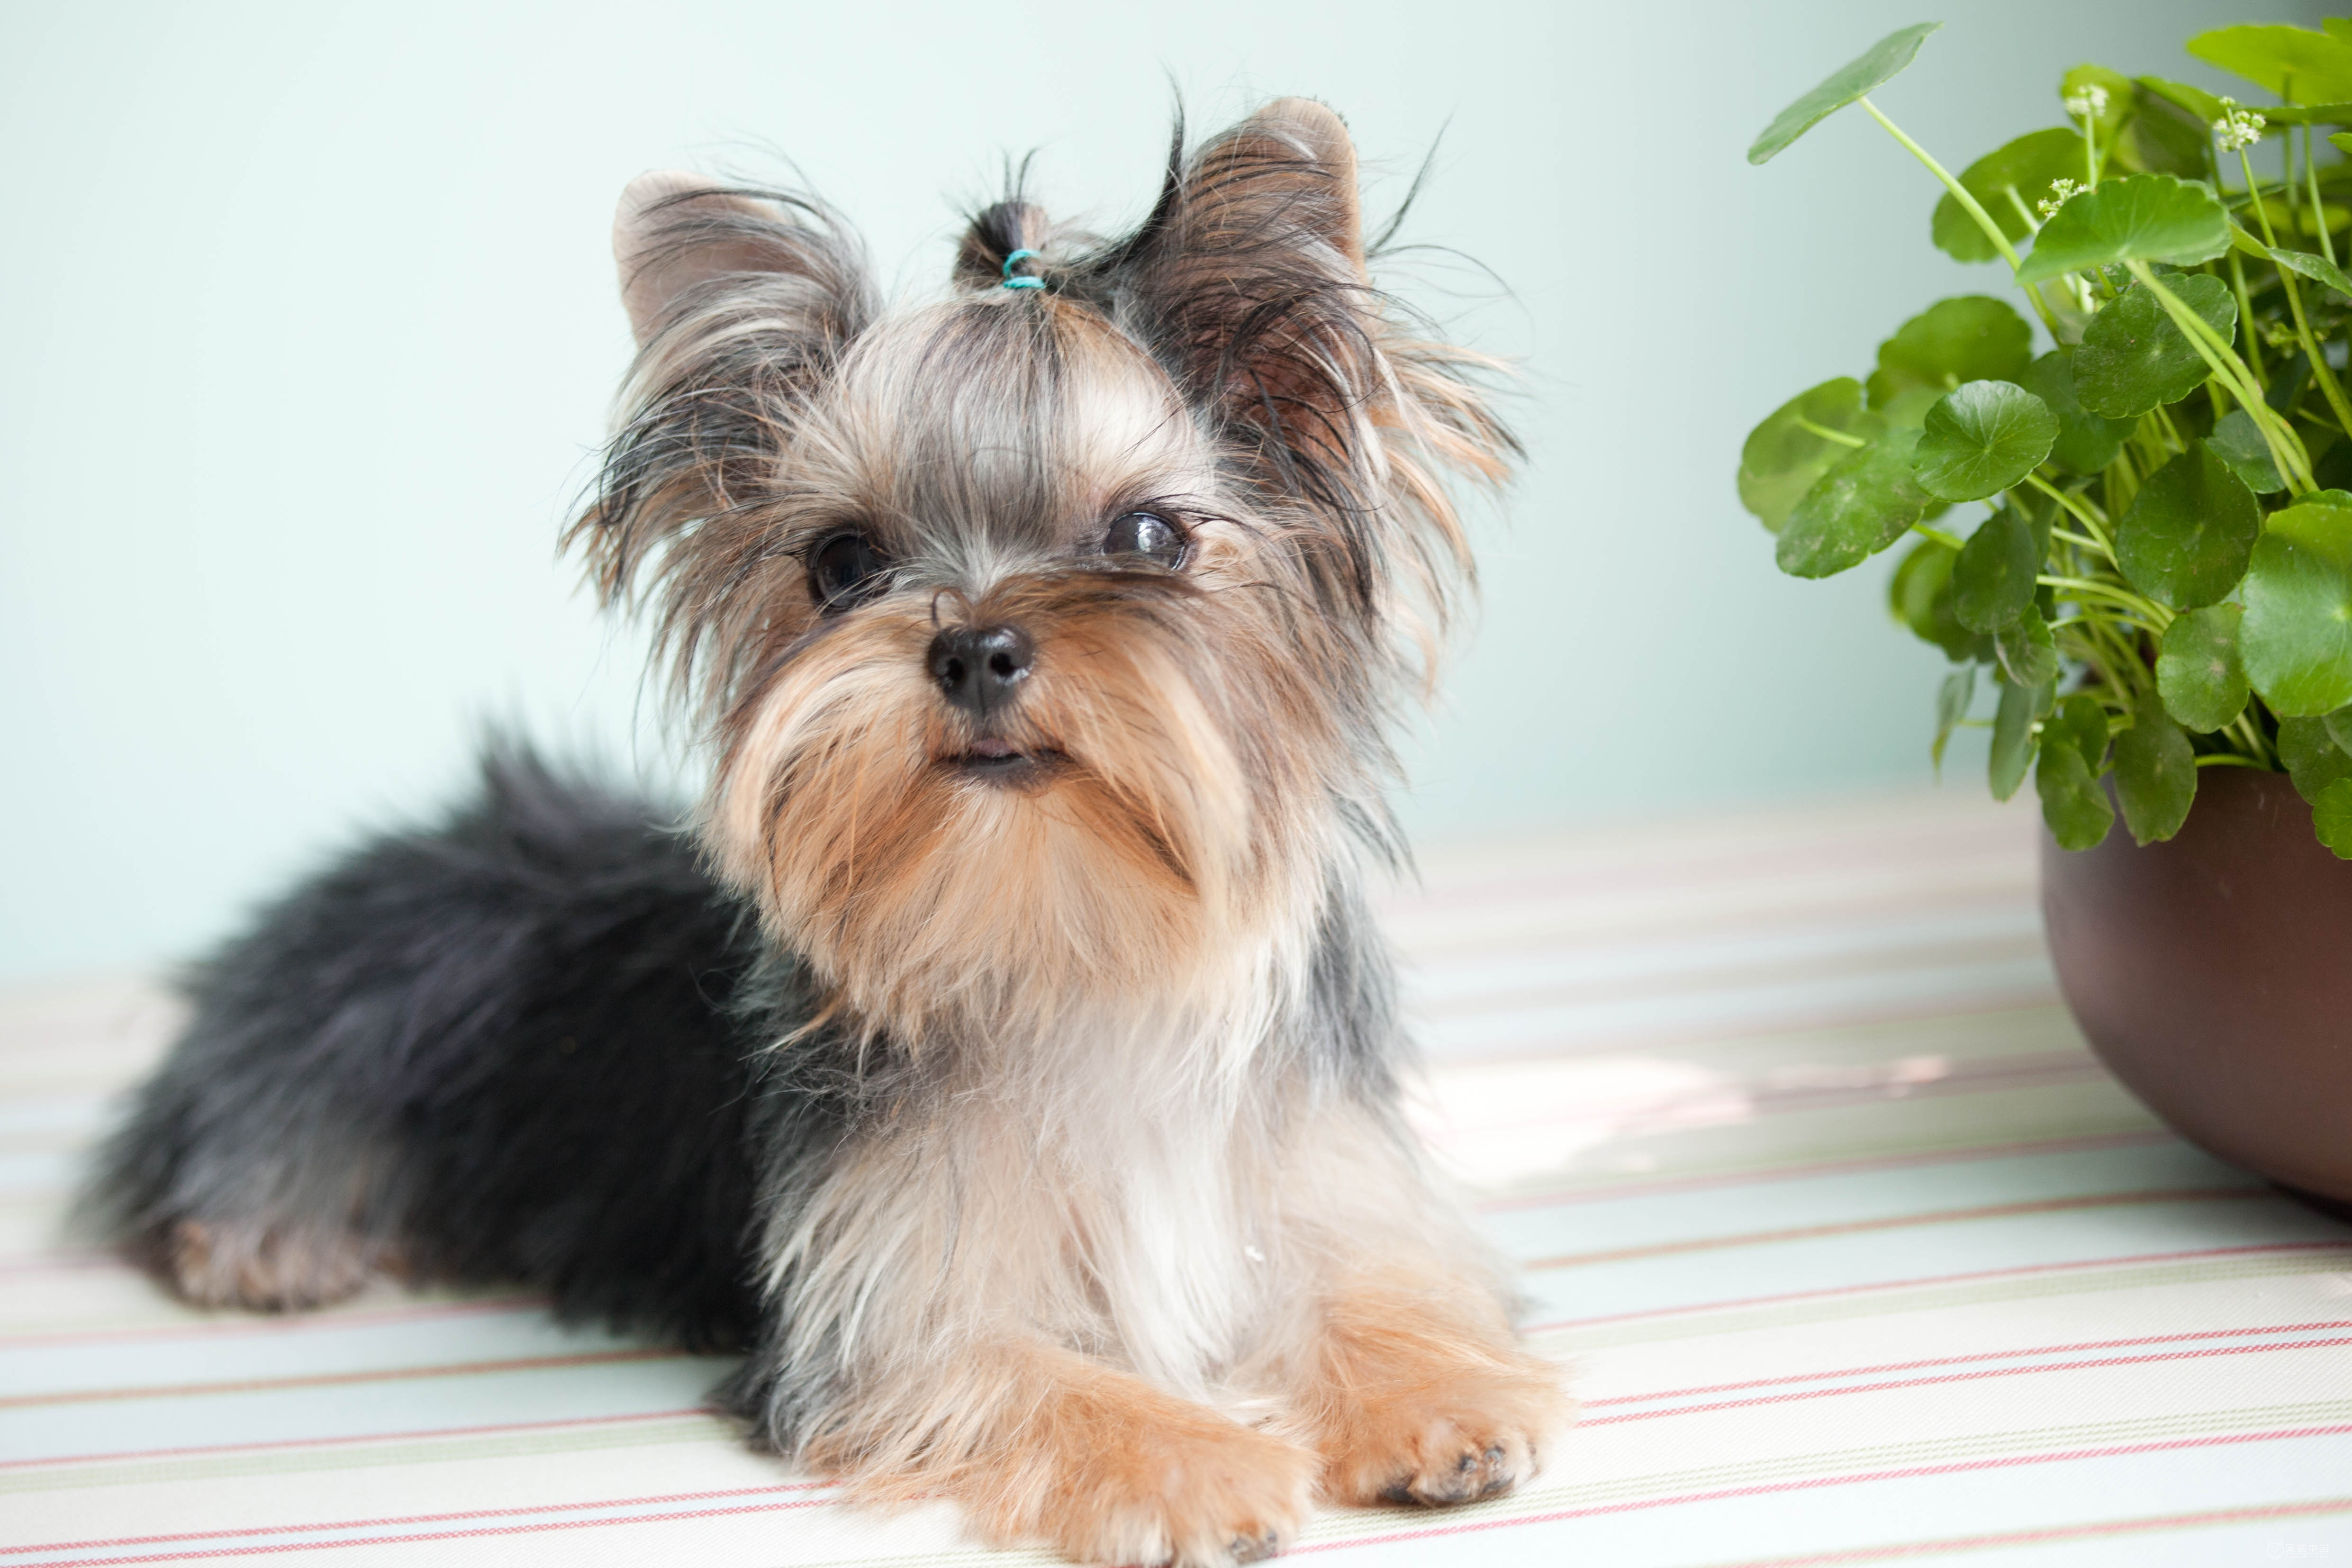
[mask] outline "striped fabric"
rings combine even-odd
[[[2056,1003],[2036,921],[2030,813],[1997,809],[1948,795],[1452,847],[1424,857],[1424,890],[1390,908],[1434,1063],[1414,1112],[1528,1272],[1534,1342],[1571,1368],[1586,1415],[1549,1471],[1515,1496],[1450,1513],[1332,1512],[1314,1521],[1296,1554],[1335,1563],[1752,1567],[1971,1557],[2023,1564],[2352,1562],[2352,1235],[2168,1136],[2100,1071]],[[109,1259],[67,1250],[53,1234],[77,1153],[171,1029],[171,1005],[144,985],[92,984],[0,996],[0,1567],[261,1559],[307,1564],[814,1565],[1042,1562],[973,1548],[940,1508],[877,1518],[744,1451],[697,1403],[723,1363],[553,1326],[527,1298],[369,1295],[335,1310],[279,1321],[186,1311]]]

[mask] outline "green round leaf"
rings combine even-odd
[[[2263,528],[2259,501],[2205,441],[2191,441],[2188,450],[2173,458],[2147,479],[2117,525],[2115,542],[2118,563],[2126,578],[2141,592],[2177,610],[2215,604],[2230,593],[2244,574]]]
[[[1762,165],[1823,118],[1851,103],[1908,67],[1924,40],[1943,25],[1938,22],[1917,24],[1889,35],[1782,110],[1751,145],[1747,155],[1749,163]]]
[[[2178,175],[2193,180],[2203,178],[2209,169],[2212,142],[2209,119],[2179,108],[2161,98],[2156,78],[2142,78],[2134,89],[2134,116],[2111,144],[2115,163],[2126,170]]]
[[[2019,511],[2006,506],[1980,525],[1959,553],[1952,576],[1952,608],[1962,626],[1981,633],[1995,634],[2012,624],[2033,605],[2037,588],[2036,578],[2042,558],[2031,524]]]
[[[2054,681],[2027,689],[2004,682],[2000,686],[1989,762],[1989,784],[1995,799],[2004,801],[2011,797],[2032,765],[2037,742],[2032,726],[2052,710],[2054,695]]]
[[[2352,706],[2346,706],[2321,717],[2321,722],[2329,738],[2348,755],[2352,755]]]
[[[2136,710],[2133,724],[2115,738],[2114,764],[2116,790],[2126,824],[2139,845],[2172,838],[2187,818],[2197,790],[2197,772],[2193,751],[2185,734],[2156,701],[2144,700]]]
[[[2342,296],[2352,300],[2352,279],[2337,267],[2322,257],[2304,252],[2271,247],[2266,249],[2269,257],[2282,266],[2320,283]]]
[[[1878,348],[1877,368],[1868,380],[1869,406],[1882,410],[1901,394],[1915,388],[1931,388],[1936,398],[1964,383],[1978,380],[2016,381],[2031,363],[2032,328],[2003,300],[1983,296],[1961,296],[1939,301],[1905,323]]]
[[[1889,584],[1889,607],[1895,617],[1922,639],[1939,647],[1952,661],[1992,658],[1990,643],[1960,624],[1954,612],[1951,579],[1958,552],[1933,539],[1922,539],[1900,562]]]
[[[2079,402],[2072,365],[2074,350],[2061,348],[2034,360],[2017,384],[2041,399],[2059,421],[2059,433],[2049,456],[2056,462],[2078,475],[2093,475],[2107,468],[2136,425],[2135,418],[2114,419],[2090,412]]]
[[[2105,707],[2094,697],[2080,691],[2057,703],[2043,731],[2044,748],[2054,742],[2071,747],[2079,753],[2095,777],[2104,770],[2109,741],[2110,727]]]
[[[2312,803],[2315,837],[2340,858],[2352,859],[2352,779],[2339,779],[2324,788]]]
[[[2226,210],[2209,190],[2167,174],[2137,174],[2106,182],[2069,200],[2040,231],[2032,251],[2015,276],[2021,284],[2040,282],[2074,271],[2134,259],[2191,266],[2221,255],[2230,246]]]
[[[1777,542],[1776,562],[1786,574],[1801,577],[1823,577],[1846,570],[1892,543],[1919,520],[1930,498],[1917,488],[1909,466],[1918,433],[1894,428],[1832,465],[1790,511]]]
[[[2053,183],[2063,177],[2083,182],[2086,170],[2084,139],[2078,129],[2058,128],[2032,132],[2011,142],[1967,167],[1958,177],[1961,186],[1973,195],[2011,241],[2020,242],[2032,232],[2035,203],[2048,195]],[[1937,204],[1931,220],[1931,242],[1948,254],[1963,262],[1990,261],[2000,256],[1990,240],[1948,190]]]
[[[1853,449],[1805,427],[1809,425],[1868,440],[1885,427],[1885,421],[1863,408],[1861,384],[1849,377],[1839,377],[1807,390],[1775,410],[1751,432],[1743,447],[1738,483],[1742,504],[1775,532],[1784,525],[1788,513],[1829,468]]]
[[[2352,758],[2330,736],[2322,719],[2300,716],[2279,721],[2276,748],[2294,786],[2305,801],[2312,801],[2337,780],[2352,779]]]
[[[2013,685],[2039,687],[2054,680],[2058,667],[2054,644],[2049,626],[2041,613],[2024,615],[1994,635],[1996,658],[2005,679]]]
[[[2044,738],[2034,773],[2045,824],[2062,848],[2079,851],[2094,847],[2104,839],[2114,821],[2114,809],[2079,752],[2070,745],[2050,745]]]
[[[2168,713],[2189,730],[2203,733],[2217,731],[2232,721],[2243,709],[2251,690],[2240,657],[2239,628],[2243,611],[2241,605],[2224,603],[2186,613],[2176,618],[2164,636],[2156,668],[2157,686]]]
[[[2352,701],[2352,496],[2341,491],[2322,491],[2273,515],[2254,548],[2244,587],[2245,614],[2241,630],[2242,658],[2252,686],[2280,717],[2317,717]]]
[[[2285,488],[2269,447],[2253,418],[2242,408],[2235,408],[2217,422],[2207,443],[2255,495],[2268,495]]]
[[[2210,377],[2210,366],[2150,289],[2137,283],[2093,316],[2071,361],[2076,394],[2085,409],[2113,418],[2127,419],[2188,396]],[[2165,285],[2226,342],[2235,329],[2236,301],[2221,279],[2200,274],[2169,278]]]
[[[2009,381],[1970,381],[1948,393],[1927,411],[1915,456],[1915,473],[1923,490],[1944,500],[1961,501],[1981,500],[2014,486],[2046,459],[2058,434],[2058,419],[2039,398]]]
[[[2242,25],[2202,33],[2191,37],[2185,46],[2189,54],[2242,78],[2291,102],[2323,103],[2352,97],[2352,44],[2328,34],[2284,25]]]
[[[2138,79],[2139,84],[2157,96],[2184,110],[2206,126],[2227,116],[2227,107],[2216,96],[2194,86],[2154,76],[2145,76]]]

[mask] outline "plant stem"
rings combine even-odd
[[[2307,124],[2304,127],[2304,168],[2314,221],[2323,257],[2332,265],[2336,262],[2324,207],[2316,180],[2315,161],[2314,155],[2314,127]]]
[[[1977,199],[1947,171],[1935,159],[1885,116],[1865,94],[1856,100],[1874,120],[1942,182],[1962,208],[1972,217],[2013,270],[2021,265],[2021,259],[1998,224],[1994,222]]]
[[[2086,528],[2100,551],[2113,560],[2114,552],[2100,521],[2086,506],[2066,492],[2051,484],[2037,473],[2028,473],[2027,481],[2053,500]]]
[[[2307,455],[2292,431],[2263,400],[2260,389],[2252,384],[2251,373],[2218,332],[2158,279],[2146,261],[2132,259],[2125,264],[2135,279],[2147,287],[2216,374],[2227,382],[2263,434],[2274,463],[2290,487],[2302,493],[2314,489]]]
[[[2254,330],[2250,294],[2245,283],[2241,256],[2234,245],[2229,253],[2232,287],[2238,301],[2241,321],[2245,323],[2244,337],[2251,366],[2257,380],[2267,385],[2269,378],[2263,362],[2259,333]]]
[[[2021,258],[2008,237],[1978,200],[1931,155],[1897,127],[1864,95],[1855,100],[1891,135],[1937,177],[1988,237],[2014,273],[2021,265]],[[2055,335],[2056,324],[2046,300],[2037,290],[2029,288],[2024,289],[2045,327]]]
[[[2343,428],[2352,432],[2352,407],[2311,333],[2294,276],[2290,269],[2279,265],[2276,268],[2296,327],[2297,339],[2312,365],[2315,377],[2320,383],[2323,395]],[[2238,152],[2242,169],[2249,184],[2252,202],[2267,247],[2278,249],[2275,233],[2245,150]],[[2282,153],[2288,191],[2293,194],[2291,131]],[[2317,210],[2315,174],[2313,184],[2315,217],[2326,247],[2325,215]],[[2254,333],[2250,316],[2246,318],[2246,335],[2251,345]]]
[[[1913,524],[1913,531],[1957,552],[1964,547],[1964,542],[1958,537],[1945,531],[1922,522]]]
[[[1797,415],[1794,419],[1800,427],[1820,438],[1853,448],[1860,448],[1868,445],[1867,440],[1822,426]]]
[[[2159,632],[2168,626],[2173,617],[2172,612],[2148,599],[2115,585],[2094,579],[2041,574],[2036,577],[2037,584],[2106,599],[2147,621]]]
[[[2213,752],[2196,755],[2193,761],[2196,767],[2219,766],[2242,766],[2270,771],[2267,763],[2236,752]]]

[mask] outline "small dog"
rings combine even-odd
[[[749,1353],[719,1397],[765,1443],[883,1500],[946,1495],[992,1541],[1041,1540],[1082,1561],[1220,1565],[1279,1552],[1313,1502],[1457,1504],[1511,1487],[1570,1415],[1556,1370],[1516,1344],[1507,1272],[1428,1174],[1397,1110],[1404,1044],[1360,866],[1398,852],[1383,798],[1393,712],[1419,681],[1468,556],[1448,481],[1498,482],[1517,450],[1477,389],[1486,362],[1413,331],[1369,281],[1352,145],[1336,114],[1291,99],[1187,153],[1181,125],[1158,204],[1134,232],[1106,241],[1053,223],[1016,193],[971,222],[945,301],[883,309],[854,239],[810,197],[648,174],[623,195],[614,242],[638,352],[595,499],[572,531],[607,603],[646,607],[712,769],[690,838],[648,805],[494,747],[482,796],[434,828],[375,841],[288,897],[196,978],[194,1018],[103,1154],[90,1204],[128,1250],[192,1301],[281,1310],[335,1300],[375,1276],[541,1287],[562,1310]]]

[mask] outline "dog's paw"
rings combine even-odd
[[[1509,1363],[1456,1370],[1370,1393],[1326,1433],[1324,1492],[1337,1502],[1362,1506],[1378,1503],[1447,1507],[1505,1493],[1535,1470],[1545,1441],[1570,1422],[1574,1408],[1562,1390],[1557,1368],[1520,1354]]]
[[[359,1237],[338,1232],[288,1232],[182,1219],[172,1227],[164,1255],[172,1284],[189,1302],[208,1307],[235,1306],[262,1311],[297,1310],[329,1304],[357,1293],[385,1262]]]
[[[1043,1508],[1043,1531],[1062,1552],[1082,1563],[1213,1568],[1261,1561],[1285,1550],[1311,1510],[1318,1463],[1314,1453],[1203,1410],[1179,1422],[1102,1434],[1102,1442],[1060,1478],[1059,1496]]]

